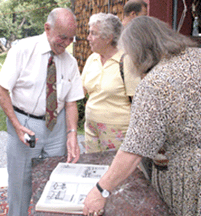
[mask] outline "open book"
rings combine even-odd
[[[95,185],[104,174],[108,170],[109,166],[105,165],[79,164],[63,163],[58,163],[57,167],[53,170],[40,198],[36,206],[36,211],[46,211],[51,212],[70,213],[81,214],[84,206],[83,202],[89,192]]]

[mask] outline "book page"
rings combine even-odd
[[[62,181],[73,182],[96,182],[102,177],[104,173],[108,170],[109,166],[105,165],[101,165],[81,164],[63,163],[59,163],[55,169],[53,171],[50,177],[50,180],[53,181],[60,181],[62,177]]]
[[[77,211],[81,211],[83,208],[83,204],[84,200],[91,189],[95,186],[94,184],[82,183],[78,183],[60,182],[56,182],[48,181],[48,182],[44,189],[43,194],[40,199],[36,206],[36,210],[44,210],[44,208],[48,210],[55,211],[59,211],[59,209],[62,209],[62,212]]]
[[[47,183],[39,200],[36,206],[36,211],[62,212],[63,213],[81,213],[84,206],[83,203],[86,197],[90,191],[104,174],[108,170],[109,166],[105,165],[78,164],[59,163],[56,167],[51,174],[50,179]]]

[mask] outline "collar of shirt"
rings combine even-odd
[[[51,51],[51,48],[49,43],[45,32],[42,34],[42,35],[40,43],[43,45],[41,47],[40,45],[40,50],[41,54],[45,54]]]
[[[120,63],[121,56],[123,55],[123,51],[121,50],[118,51],[118,52],[114,54],[111,58],[107,60],[103,67],[104,68],[109,67],[111,63],[111,62],[115,61],[119,63]],[[94,60],[96,60],[100,62],[101,62],[100,55],[96,53],[94,53]]]

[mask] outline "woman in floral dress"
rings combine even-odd
[[[138,87],[132,103],[131,118],[130,124],[125,139],[118,152],[109,170],[98,183],[101,187],[111,192],[117,185],[128,177],[136,168],[143,157],[148,157],[154,160],[152,175],[152,184],[162,198],[177,216],[201,216],[201,110],[201,49],[196,47],[195,44],[186,37],[174,31],[163,22],[153,17],[140,17],[134,19],[122,33],[121,41],[125,50],[130,56],[137,67],[143,78]],[[91,212],[95,213],[104,208],[106,198],[102,197],[98,189],[94,187],[85,200],[84,214]]]

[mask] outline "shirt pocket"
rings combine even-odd
[[[58,101],[65,101],[66,97],[68,93],[71,88],[71,81],[62,79],[60,83],[58,83],[57,90]]]

